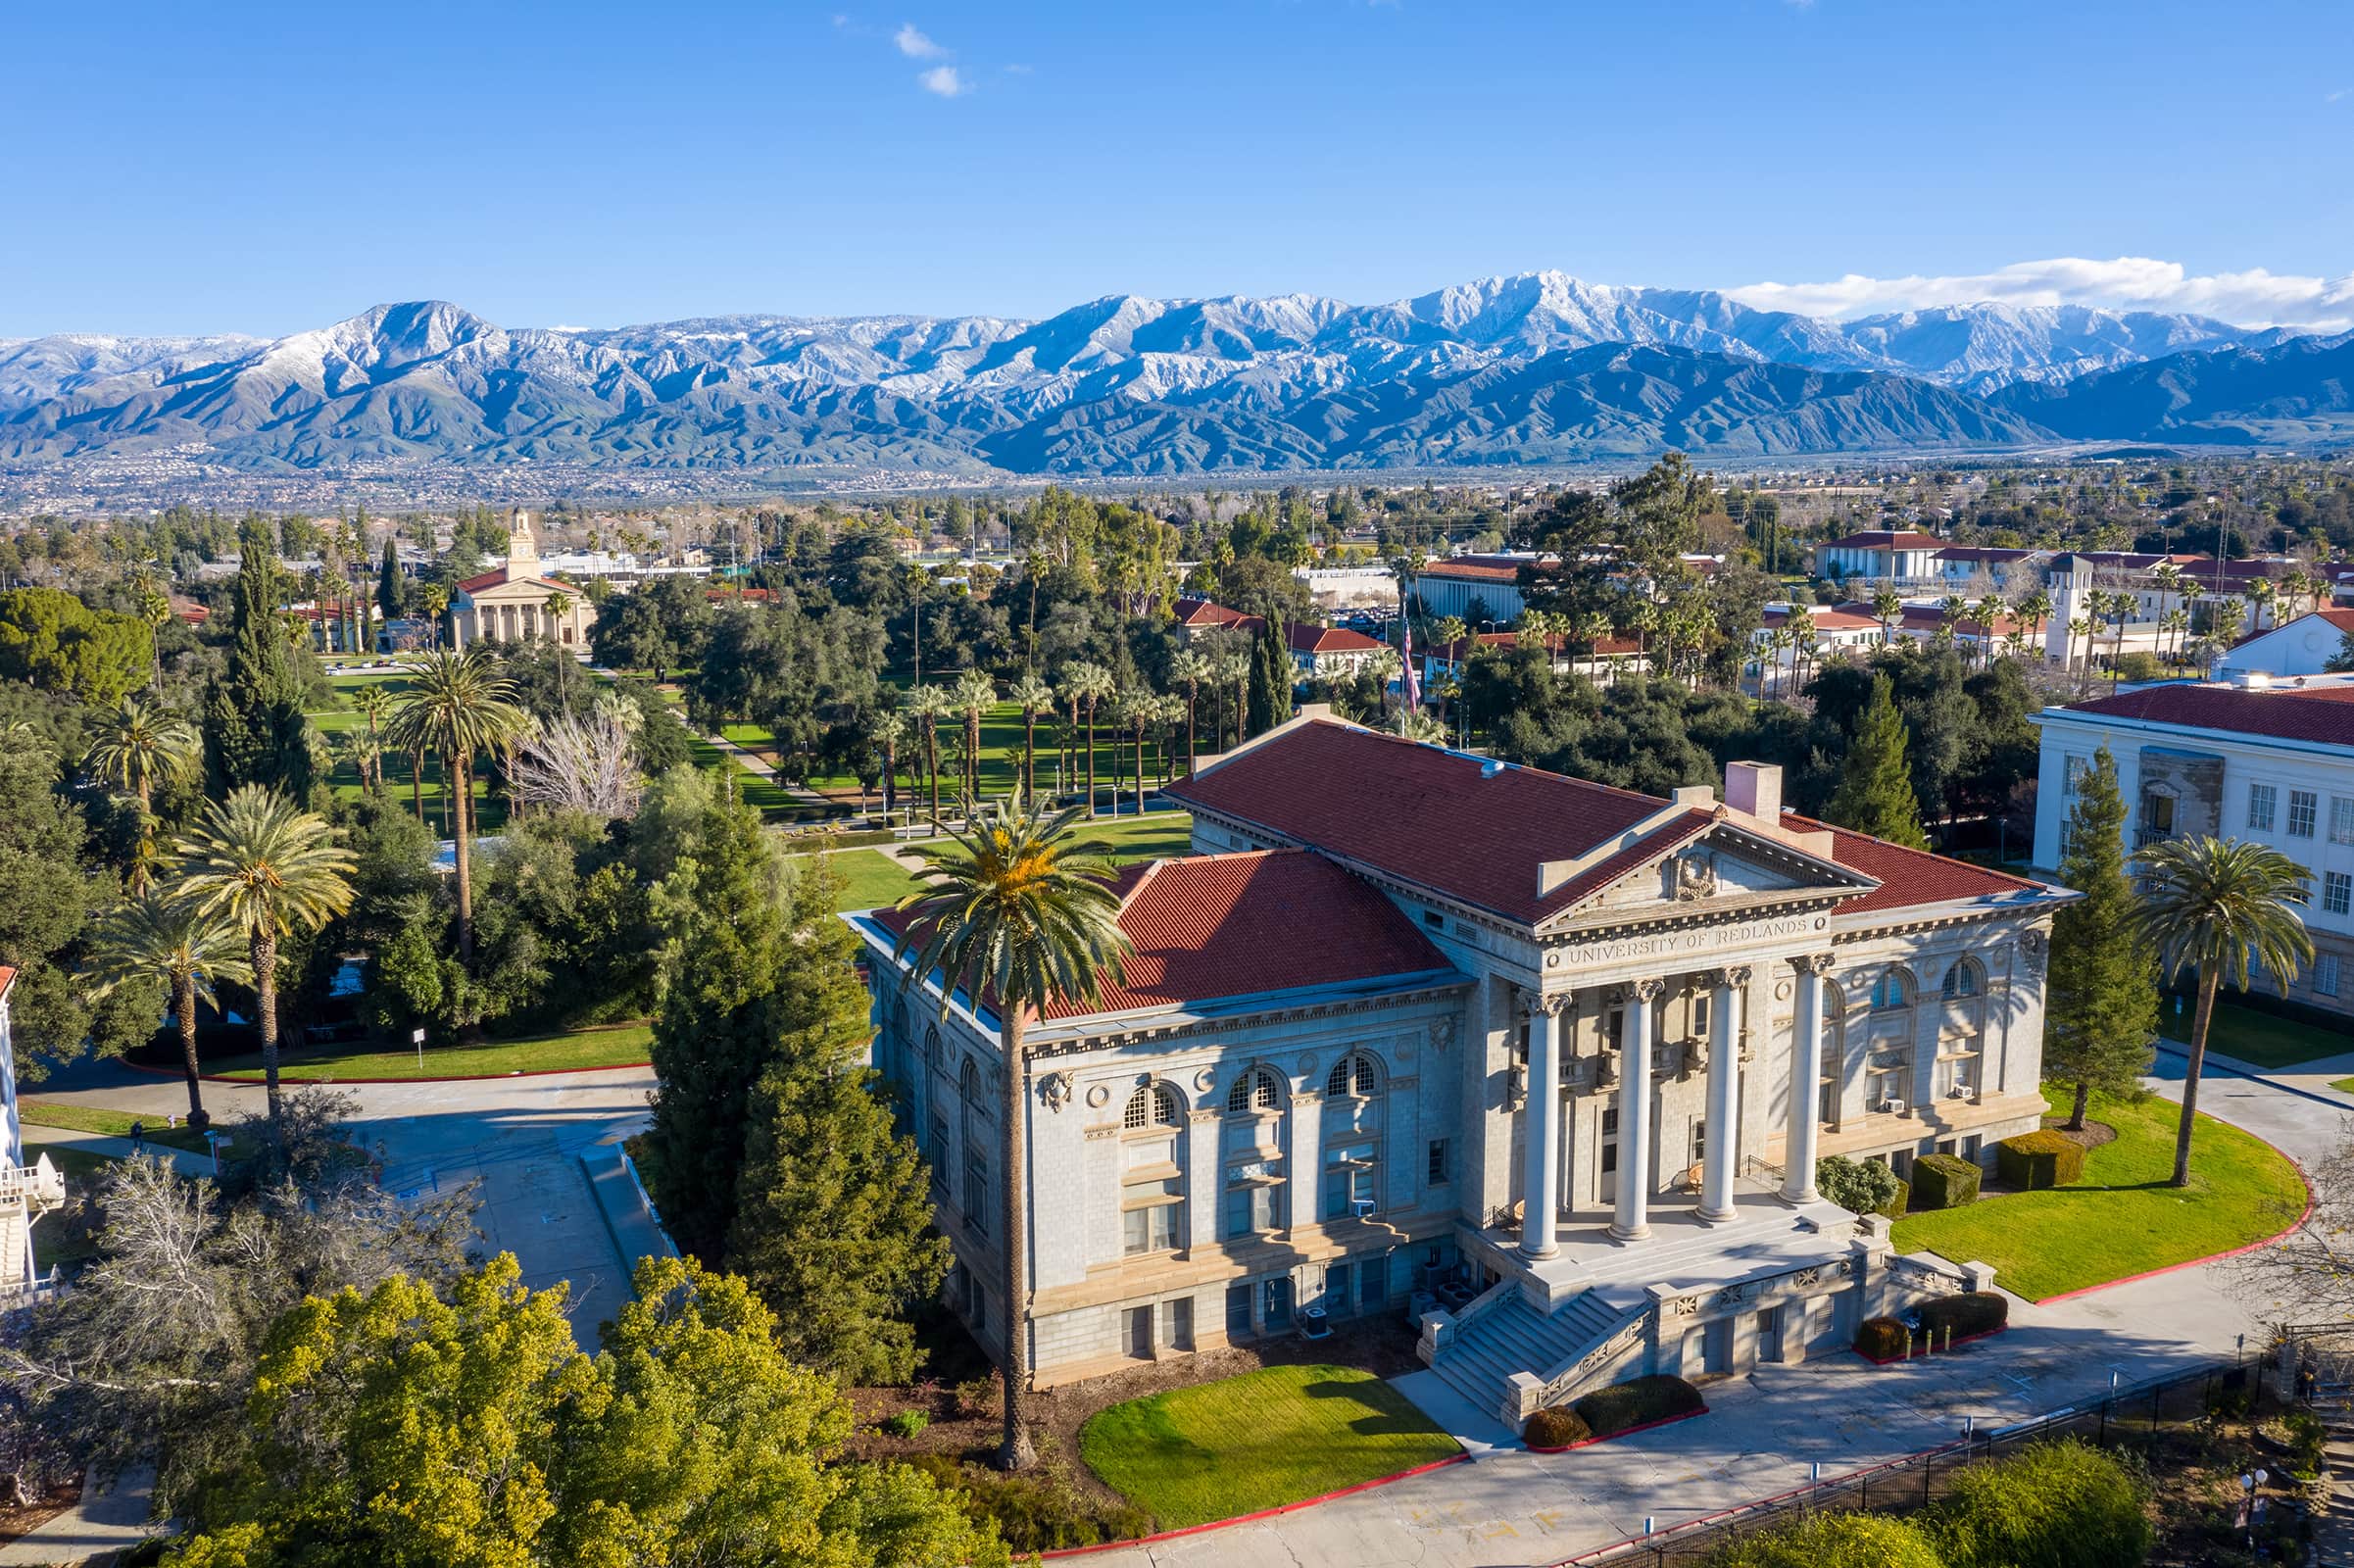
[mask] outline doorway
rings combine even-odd
[[[1606,1107],[1602,1113],[1598,1142],[1599,1155],[1597,1194],[1601,1205],[1614,1204],[1617,1195],[1619,1152],[1619,1111],[1614,1107]]]
[[[1153,1355],[1153,1309],[1148,1305],[1128,1309],[1127,1354],[1140,1359],[1152,1359]]]

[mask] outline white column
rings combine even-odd
[[[1555,1256],[1560,1137],[1560,1102],[1559,1074],[1564,1011],[1570,998],[1564,994],[1525,999],[1531,1027],[1524,1137],[1524,1212],[1522,1253],[1535,1259]]]
[[[1647,1210],[1651,1165],[1651,1060],[1653,1041],[1653,1004],[1664,988],[1661,979],[1645,979],[1628,986],[1621,1054],[1618,1141],[1619,1166],[1611,1237],[1625,1242],[1648,1237]]]
[[[1739,1067],[1741,1011],[1751,971],[1746,967],[1729,967],[1714,974],[1706,1102],[1706,1138],[1702,1200],[1697,1212],[1703,1222],[1725,1222],[1737,1217],[1733,1201],[1738,1161],[1740,1090]]]
[[[1790,960],[1795,972],[1796,989],[1785,1157],[1786,1173],[1780,1196],[1791,1204],[1817,1201],[1814,1178],[1819,1137],[1818,1105],[1824,1043],[1823,977],[1834,965],[1832,954],[1806,955]]]

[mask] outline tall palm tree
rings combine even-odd
[[[101,782],[134,795],[139,808],[140,853],[132,864],[131,891],[138,892],[146,886],[149,863],[155,858],[153,798],[155,787],[184,784],[195,777],[201,758],[196,730],[184,717],[156,699],[133,692],[99,721],[99,732],[85,756],[85,767]]]
[[[1101,705],[1115,695],[1117,688],[1112,672],[1101,665],[1086,661],[1069,665],[1062,677],[1062,695],[1072,704],[1075,725],[1081,709],[1085,714],[1083,734],[1086,751],[1086,814],[1092,818],[1097,814],[1096,802],[1097,722]]]
[[[905,710],[917,726],[923,740],[925,763],[930,795],[930,820],[936,830],[941,826],[939,800],[939,727],[941,720],[954,711],[954,700],[942,688],[919,686],[909,694]]]
[[[1241,745],[1248,720],[1248,690],[1252,667],[1252,659],[1247,643],[1230,649],[1218,656],[1218,672],[1223,688],[1231,687],[1234,702],[1235,745]]]
[[[868,741],[881,754],[884,808],[887,821],[896,800],[895,776],[899,751],[907,738],[908,724],[906,715],[896,710],[878,710],[868,721],[866,732]]]
[[[2042,629],[2052,615],[2055,607],[2046,589],[2037,587],[2021,599],[2016,608],[2016,614],[2028,623],[2030,639],[2038,639]]]
[[[2313,961],[2315,946],[2295,906],[2308,902],[2310,872],[2284,854],[2262,844],[2206,837],[2160,840],[2139,851],[2138,860],[2144,891],[2136,918],[2145,941],[2159,954],[2162,976],[2172,980],[2187,968],[2197,975],[2198,992],[2182,1096],[2172,1186],[2186,1186],[2199,1085],[2216,996],[2224,980],[2244,993],[2249,986],[2251,954],[2286,995],[2288,980]]]
[[[138,616],[149,626],[154,650],[151,659],[151,686],[160,683],[160,633],[172,620],[172,612],[169,595],[144,576],[144,567],[135,600]]]
[[[451,596],[447,587],[439,582],[425,587],[422,598],[429,621],[430,648],[440,650],[443,638],[443,621],[450,609]]]
[[[435,751],[443,758],[445,789],[454,808],[452,831],[459,918],[460,961],[470,962],[472,947],[469,839],[472,831],[472,764],[478,755],[501,747],[521,731],[527,716],[515,700],[515,688],[481,645],[458,653],[436,651],[407,662],[408,680],[396,700],[388,733],[393,743],[417,752]]]
[[[939,1012],[945,1020],[956,990],[996,1012],[1003,1051],[998,1114],[1002,1175],[1001,1295],[1004,1304],[1004,1433],[997,1463],[1007,1471],[1025,1468],[1037,1460],[1023,1414],[1029,1383],[1030,1252],[1025,1133],[1030,1075],[1022,1039],[1030,1016],[1058,1002],[1100,1002],[1103,977],[1121,980],[1130,944],[1117,925],[1118,900],[1110,885],[1116,871],[1108,860],[1077,853],[1069,832],[1082,813],[1078,806],[1052,812],[1025,802],[1018,792],[1009,796],[993,820],[951,831],[952,845],[922,850],[927,885],[900,902],[909,918],[897,952],[908,979],[941,975]]]
[[[1188,647],[1170,660],[1169,676],[1172,685],[1183,687],[1187,729],[1187,770],[1189,775],[1198,769],[1196,711],[1201,686],[1212,679],[1214,673],[1209,660],[1202,653]]]
[[[2064,672],[2072,673],[2075,665],[2075,648],[2078,637],[2084,639],[2084,676],[2089,677],[2092,653],[2092,632],[2095,623],[2088,612],[2076,615],[2068,622],[2069,642],[2069,656],[2064,662]],[[2087,602],[2097,595],[2087,595]]]
[[[360,688],[355,697],[355,703],[365,721],[368,735],[376,756],[373,786],[381,790],[383,783],[381,757],[382,729],[391,710],[391,698],[381,683],[371,682]]]
[[[244,934],[232,920],[216,913],[204,913],[186,898],[168,898],[149,887],[104,914],[96,925],[85,970],[93,1001],[143,978],[158,978],[167,985],[181,1039],[191,1127],[202,1130],[210,1119],[203,1105],[197,1045],[196,1006],[199,1002],[216,1004],[213,988],[220,980],[249,986],[255,982]]]
[[[1882,625],[1884,647],[1891,638],[1893,625],[1902,614],[1903,603],[1901,595],[1891,586],[1884,586],[1873,594],[1872,605],[1874,616]]]
[[[2273,623],[2277,624],[2279,619],[2277,607],[2278,587],[2270,578],[2258,578],[2249,584],[2246,595],[2254,610],[2251,625],[2254,630],[2266,630],[2266,611],[2273,611]]]
[[[981,756],[981,728],[983,715],[998,702],[994,684],[984,672],[975,669],[964,671],[953,691],[955,703],[962,717],[964,731],[963,797],[969,807],[979,800],[979,770]]]
[[[232,792],[225,802],[210,805],[195,831],[179,843],[183,871],[180,894],[202,917],[221,919],[246,937],[257,999],[269,1109],[273,1129],[281,1124],[275,962],[282,938],[319,927],[350,907],[355,857],[336,843],[334,832],[323,819],[263,785],[245,785]]]
[[[1981,651],[1983,666],[1990,668],[1994,659],[1998,624],[2013,612],[2000,594],[1990,592],[1981,597],[1976,607],[1977,617],[1983,622]]]
[[[1056,694],[1047,681],[1033,672],[1025,672],[1012,686],[1009,696],[1021,709],[1024,722],[1024,743],[1022,772],[1022,790],[1026,797],[1035,797],[1035,730],[1039,713],[1053,711]]]
[[[1136,810],[1140,821],[1143,815],[1144,770],[1143,762],[1145,734],[1158,714],[1158,696],[1142,685],[1119,694],[1117,710],[1119,720],[1129,730],[1132,739]],[[1117,792],[1115,784],[1112,815],[1117,816]]]

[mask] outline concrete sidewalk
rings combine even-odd
[[[173,1170],[184,1176],[213,1176],[215,1163],[208,1153],[173,1149],[151,1141],[136,1147],[130,1138],[94,1133],[85,1130],[23,1123],[22,1130],[28,1159],[36,1157],[43,1149],[56,1150],[71,1149],[119,1160],[139,1153],[168,1159]]]
[[[86,1485],[77,1504],[0,1549],[0,1568],[49,1568],[53,1565],[77,1565],[96,1560],[108,1560],[161,1531],[161,1525],[149,1523],[150,1499],[155,1477],[151,1466],[124,1472],[115,1486],[102,1491],[94,1484]]]

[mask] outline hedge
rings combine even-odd
[[[2082,1177],[2085,1155],[2084,1148],[2056,1130],[2045,1129],[2005,1138],[1996,1145],[1998,1174],[2005,1183],[2021,1191],[2072,1185]]]
[[[1920,1156],[1914,1160],[1909,1196],[1911,1209],[1917,1212],[1963,1206],[1975,1201],[1979,1195],[1983,1173],[1977,1162],[1954,1155],[1937,1153]]]
[[[2077,1440],[2032,1446],[2011,1458],[1965,1468],[1952,1479],[1950,1495],[1929,1513],[1928,1529],[1950,1568],[2133,1568],[2145,1560],[2152,1539],[2140,1487],[2117,1459]]]
[[[1703,1568],[1951,1568],[1923,1532],[1904,1519],[1865,1513],[1822,1513],[1729,1542],[1705,1558]]]
[[[2007,1327],[2008,1298],[1996,1292],[1973,1292],[1929,1300],[1917,1308],[1923,1327],[1937,1345],[1943,1343],[1947,1330],[1956,1341]]]
[[[1900,1179],[1895,1182],[1894,1195],[1876,1211],[1890,1220],[1902,1219],[1908,1212],[1911,1188],[1909,1183]]]
[[[1876,1317],[1864,1321],[1859,1327],[1854,1342],[1854,1348],[1875,1361],[1888,1361],[1904,1356],[1912,1338],[1905,1324],[1893,1318]]]
[[[1571,1406],[1552,1406],[1539,1409],[1526,1419],[1523,1430],[1523,1439],[1531,1448],[1559,1448],[1586,1441],[1593,1436],[1592,1430]]]
[[[1645,1376],[1599,1390],[1575,1401],[1572,1407],[1595,1437],[1610,1437],[1634,1428],[1673,1417],[1696,1413],[1707,1407],[1696,1390],[1680,1378],[1665,1374]]]

